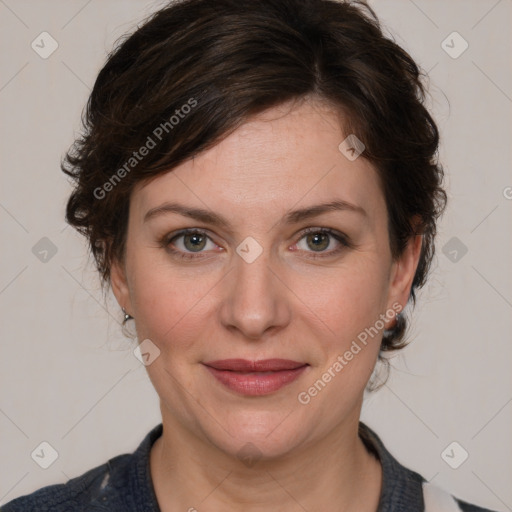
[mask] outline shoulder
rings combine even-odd
[[[0,508],[0,512],[107,512],[122,512],[142,509],[148,512],[158,509],[149,471],[149,455],[152,444],[162,434],[162,424],[159,424],[149,432],[139,446],[133,453],[119,455],[71,480],[62,484],[50,485],[39,489],[34,492],[15,499]]]
[[[458,499],[446,491],[434,484],[423,481],[422,485],[424,508],[425,512],[494,512],[487,509],[485,509]]]
[[[126,475],[123,474],[131,455],[121,455],[110,460],[106,463],[92,469],[81,475],[70,480],[66,483],[51,485],[41,488],[30,494],[19,497],[3,506],[0,510],[2,512],[68,512],[84,510],[91,511],[107,510],[104,506],[107,496],[107,484],[111,478],[116,478],[121,485]]]
[[[457,502],[460,508],[463,512],[496,512],[489,509],[483,508],[457,499]]]
[[[430,484],[419,474],[403,466],[392,456],[376,433],[364,424],[360,422],[359,435],[370,453],[378,458],[382,467],[382,488],[378,512],[392,512],[396,511],[419,512],[492,512],[494,511],[468,503],[453,496],[435,485]]]

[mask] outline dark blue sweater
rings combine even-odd
[[[28,495],[17,498],[2,507],[1,512],[133,512],[160,512],[153,487],[149,467],[149,457],[151,446],[162,433],[162,423],[149,432],[133,454],[125,454],[114,457],[104,464],[88,471],[64,484],[46,486]],[[360,423],[359,434],[369,450],[377,456],[381,463],[383,471],[382,489],[378,512],[423,512],[424,506],[422,485],[424,480],[420,475],[399,464],[386,449],[377,435],[364,424]],[[460,509],[465,512],[491,512],[491,511],[457,500]]]

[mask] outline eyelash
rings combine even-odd
[[[308,258],[315,259],[330,257],[338,254],[346,248],[352,248],[353,246],[345,235],[329,228],[307,228],[301,232],[300,236],[297,243],[309,234],[325,234],[329,235],[339,242],[341,246],[334,250],[328,252],[315,254],[313,251]],[[187,235],[194,234],[205,236],[213,242],[207,233],[207,232],[197,228],[188,228],[172,234],[164,236],[160,241],[160,245],[175,257],[185,260],[191,260],[201,258],[204,256],[197,256],[201,252],[195,253],[188,253],[177,250],[170,247],[171,243],[180,237]]]

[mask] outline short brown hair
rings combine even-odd
[[[442,214],[448,197],[442,187],[443,171],[437,160],[439,136],[436,125],[425,106],[425,91],[420,70],[409,54],[383,34],[375,13],[363,2],[341,2],[329,0],[177,0],[150,16],[133,34],[121,40],[98,75],[83,117],[84,131],[67,153],[61,169],[73,179],[75,187],[67,203],[66,220],[87,238],[103,285],[110,282],[110,267],[115,258],[123,262],[130,196],[136,183],[158,176],[216,144],[255,114],[288,101],[312,96],[327,102],[344,114],[346,134],[355,134],[365,145],[364,157],[373,163],[377,169],[387,206],[390,247],[393,258],[398,258],[412,235],[419,232],[423,235],[421,256],[411,289],[411,300],[416,303],[415,289],[424,285],[433,256],[437,218]],[[394,328],[384,334],[381,350],[402,348],[407,321],[402,317]]]

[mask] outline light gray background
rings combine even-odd
[[[64,221],[64,205],[71,188],[59,168],[60,159],[80,128],[80,115],[95,78],[115,40],[164,2],[107,0],[73,1],[0,0],[2,57],[0,85],[1,143],[1,175],[0,216],[2,239],[0,283],[1,341],[0,376],[0,504],[47,484],[64,482],[118,454],[133,451],[148,431],[160,421],[157,397],[142,366],[132,353],[134,345],[121,335],[119,307],[111,300],[106,310],[95,272],[87,257],[84,241]],[[438,251],[428,286],[420,295],[410,332],[412,344],[392,360],[393,370],[387,385],[366,399],[362,418],[379,433],[388,447],[401,462],[460,497],[500,511],[512,510],[512,432],[511,321],[512,303],[511,238],[512,180],[510,164],[512,92],[511,61],[511,1],[386,0],[372,3],[391,34],[404,46],[430,75],[431,103],[443,137],[441,156],[446,171],[450,205],[439,227]],[[45,471],[32,460],[31,453],[44,440],[57,450],[59,458]],[[49,32],[60,46],[48,59],[42,59],[30,46],[43,30]],[[454,440],[470,454],[458,469],[451,469],[440,454]],[[455,30],[470,44],[467,50],[455,60],[444,51],[441,43]],[[44,263],[31,250],[42,237],[48,237],[58,251]],[[469,251],[455,262],[443,253],[443,247],[455,236]],[[457,446],[451,458],[456,461],[463,454]],[[445,43],[460,49],[460,40]]]

